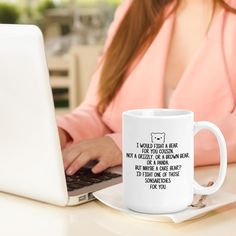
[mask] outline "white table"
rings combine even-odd
[[[143,235],[147,236],[158,235],[184,236],[184,235],[229,236],[236,235],[236,204],[232,204],[223,208],[210,213],[202,218],[190,221],[180,224],[151,222],[142,220],[119,212],[108,207],[97,201],[90,202],[76,207],[71,207],[65,208],[53,206],[46,204],[3,193],[0,193],[0,236],[14,235],[31,236],[81,236],[85,235],[89,236],[96,235],[108,236],[115,235],[121,235],[134,236]],[[227,179],[222,189],[236,194],[236,164],[230,164],[228,169]],[[196,171],[196,176],[198,180],[205,183],[217,176],[217,166],[198,168]]]

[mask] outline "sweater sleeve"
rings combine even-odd
[[[98,94],[97,94],[99,83],[100,76],[102,68],[102,59],[118,28],[122,20],[130,5],[132,0],[124,0],[122,4],[118,7],[115,13],[114,19],[109,28],[103,51],[98,61],[96,70],[93,75],[85,98],[81,105],[74,110],[70,113],[63,116],[57,116],[56,118],[58,127],[64,129],[71,137],[73,142],[77,142],[83,139],[96,138],[107,134],[112,133],[104,123],[101,116],[97,112],[96,108],[98,101]],[[111,135],[111,138],[115,137],[117,135]]]
[[[198,133],[195,138],[195,166],[207,165],[214,164],[218,164],[219,162],[219,149],[217,141],[215,137],[210,131],[204,130]],[[219,127],[223,134],[227,145],[228,162],[236,162],[236,109],[231,113],[226,114],[220,118],[210,121]]]

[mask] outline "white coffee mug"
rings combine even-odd
[[[226,176],[227,164],[227,152],[225,140],[221,132],[217,126],[212,123],[206,121],[194,122],[194,113],[188,110],[170,109],[141,109],[137,110],[131,110],[123,112],[122,120],[123,136],[123,170],[124,200],[127,208],[136,211],[146,213],[169,213],[184,210],[192,203],[194,194],[200,194],[209,195],[215,193],[222,185]],[[209,187],[205,187],[198,184],[194,179],[194,135],[203,129],[210,130],[216,137],[219,145],[220,155],[220,161],[219,176],[213,185]]]

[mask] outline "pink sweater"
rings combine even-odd
[[[236,15],[227,12],[223,9],[215,19],[208,33],[184,73],[180,81],[169,102],[168,108],[173,108],[188,109],[194,111],[196,121],[204,120],[213,122],[220,128],[223,133],[227,143],[228,153],[228,162],[236,161],[236,110],[235,106],[236,100]],[[175,15],[173,13],[166,21],[150,47],[142,58],[137,59],[118,94],[108,107],[101,117],[96,111],[96,105],[98,101],[98,97],[97,92],[102,65],[98,66],[93,76],[85,99],[81,105],[69,114],[63,116],[57,117],[58,126],[64,129],[71,135],[73,142],[77,142],[81,140],[109,135],[120,148],[122,144],[122,112],[129,109],[146,108],[164,108],[164,97],[163,84],[165,76],[165,66]],[[218,163],[218,146],[215,137],[208,131],[201,131],[195,138],[195,165],[205,165]],[[105,52],[114,35],[132,0],[125,0],[121,5],[116,12],[114,20],[110,27],[104,49]],[[236,7],[236,0],[228,1],[231,6]]]

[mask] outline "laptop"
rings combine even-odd
[[[60,206],[69,206],[81,204],[94,199],[93,192],[121,182],[122,181],[121,168],[111,168],[99,174],[93,174],[91,170],[91,163],[80,169],[77,173],[72,176],[66,176],[63,165],[63,161],[55,116],[55,112],[44,48],[43,36],[39,28],[32,25],[10,25],[0,24],[0,191],[17,195]]]

